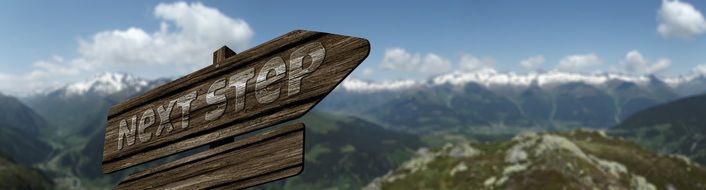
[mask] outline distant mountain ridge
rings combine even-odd
[[[706,78],[697,75],[663,78],[652,75],[632,75],[615,73],[585,74],[570,73],[554,71],[539,73],[520,74],[487,71],[471,73],[453,73],[432,78],[426,81],[369,82],[353,79],[347,80],[317,107],[328,111],[352,113],[373,119],[393,127],[425,131],[434,130],[442,127],[499,126],[524,127],[538,126],[550,129],[572,128],[576,127],[607,128],[614,125],[639,110],[686,96],[684,94],[703,92],[706,88]],[[688,87],[689,91],[683,89]]]
[[[107,112],[111,106],[170,81],[169,79],[148,80],[125,73],[103,73],[87,80],[69,84],[51,91],[22,98],[25,103],[50,123],[57,128],[43,138],[50,139],[61,148],[52,155],[52,159],[44,164],[58,177],[67,177],[67,179],[87,179],[94,180],[101,183],[88,185],[89,189],[109,184],[113,185],[113,181],[121,178],[124,172],[108,175],[102,174],[100,167],[105,126]]]
[[[521,91],[532,86],[550,89],[564,84],[579,82],[599,87],[603,87],[614,81],[621,81],[635,84],[641,87],[648,86],[651,82],[658,81],[666,85],[679,95],[686,96],[706,92],[706,76],[694,73],[674,76],[660,76],[648,74],[631,74],[614,72],[592,73],[578,73],[555,71],[557,70],[525,73],[505,72],[500,72],[493,70],[485,70],[478,72],[456,72],[435,76],[425,80],[411,80],[373,81],[350,78],[343,81],[339,89],[351,92],[371,92],[405,90],[416,88],[427,88],[447,84],[462,86],[468,83],[475,83],[494,91],[500,91],[507,88],[517,88]],[[108,94],[131,88],[138,91],[147,87],[152,80],[147,79],[123,72],[104,72],[85,80],[66,84],[62,86],[45,89],[37,89],[40,93],[30,94],[29,96],[40,94],[59,93],[66,95],[80,95],[88,93]],[[159,80],[171,80],[174,78],[160,78]]]
[[[542,88],[550,89],[564,84],[579,82],[599,87],[603,87],[612,81],[619,81],[633,83],[642,87],[647,86],[652,82],[656,80],[666,84],[677,93],[683,96],[696,94],[706,92],[706,76],[694,73],[690,74],[674,76],[639,75],[622,73],[613,73],[609,72],[588,74],[556,71],[534,72],[526,73],[504,72],[499,72],[492,70],[486,70],[479,72],[457,72],[436,76],[426,80],[417,81],[415,80],[402,80],[375,82],[356,79],[348,79],[343,82],[342,89],[354,92],[369,92],[403,90],[407,89],[442,85],[447,84],[463,86],[468,83],[475,83],[485,87],[494,91],[509,88],[519,88],[520,91],[531,86],[538,86]]]
[[[269,187],[276,188],[280,187],[323,188],[345,183],[343,189],[354,189],[363,185],[374,176],[382,175],[388,168],[393,168],[409,155],[409,149],[422,145],[416,137],[442,130],[486,126],[504,131],[508,127],[532,127],[549,130],[583,127],[603,128],[612,126],[636,112],[684,96],[676,92],[673,83],[655,76],[646,76],[638,80],[624,80],[616,76],[608,80],[564,80],[528,81],[527,86],[517,85],[497,85],[501,83],[469,81],[419,85],[415,81],[396,84],[395,90],[389,89],[383,84],[370,91],[353,91],[345,89],[346,83],[326,97],[315,109],[320,112],[340,112],[354,117],[337,117],[326,114],[310,114],[307,123],[316,124],[322,120],[333,119],[319,124],[311,136],[316,142],[307,143],[307,154],[315,155],[307,162],[318,163],[312,169],[325,173],[323,177],[310,172],[288,182]],[[106,73],[81,82],[69,84],[50,92],[22,98],[26,105],[55,128],[53,138],[62,148],[46,166],[59,173],[66,173],[78,179],[86,179],[99,183],[89,187],[109,186],[124,174],[105,176],[99,169],[106,111],[113,105],[170,81],[169,79],[147,80],[124,73]],[[376,134],[369,137],[371,142],[354,140],[367,135],[359,131],[366,131]],[[361,160],[378,160],[374,163],[361,164]],[[388,143],[383,146],[371,146],[372,141],[379,143]],[[350,155],[351,150],[365,155]],[[332,125],[338,130],[327,132]],[[693,78],[691,84],[703,79]],[[417,133],[412,135],[397,130]],[[340,171],[347,175],[334,175]],[[364,82],[357,85],[368,85]]]
[[[51,128],[51,126],[45,119],[40,116],[33,110],[25,105],[18,99],[13,97],[0,94],[0,124],[4,127],[10,127],[24,132],[31,135],[39,135],[40,131],[44,131],[48,130],[42,128]]]
[[[99,95],[108,95],[124,91],[130,91],[134,92],[143,90],[143,89],[148,88],[152,80],[139,77],[128,73],[120,72],[106,72],[95,75],[92,77],[85,80],[66,84],[62,86],[53,88],[47,89],[39,93],[32,94],[28,96],[30,98],[34,96],[61,96],[65,97],[74,96],[78,96],[90,94]]]
[[[87,80],[79,82],[68,84],[60,88],[41,94],[37,94],[22,98],[24,102],[38,113],[55,125],[63,129],[83,129],[85,125],[90,125],[102,122],[104,113],[109,107],[127,99],[139,93],[156,87],[169,81],[169,79],[162,79],[150,80],[138,77],[125,73],[103,73]],[[85,135],[92,133],[92,131],[79,131],[69,130],[62,132],[69,133],[80,132]],[[74,114],[76,113],[86,113],[84,114]]]
[[[0,152],[3,152],[21,164],[33,164],[47,160],[52,151],[52,147],[41,139],[41,137],[56,128],[51,125],[43,118],[21,102],[18,99],[0,94]]]
[[[72,83],[56,91],[59,92],[63,92],[65,96],[76,95],[83,95],[87,93],[94,93],[104,95],[106,95],[124,90],[128,90],[139,91],[148,86],[149,81],[126,73],[104,73],[91,79],[84,81],[80,82]]]

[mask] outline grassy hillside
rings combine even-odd
[[[577,131],[571,132],[534,134],[530,133],[518,136],[509,141],[490,143],[449,145],[433,150],[420,149],[415,158],[406,162],[399,168],[377,179],[365,189],[573,189],[706,189],[706,168],[692,162],[683,156],[661,155],[641,148],[633,143],[609,137],[600,132]]]
[[[387,130],[373,123],[354,117],[335,115],[318,112],[311,112],[299,120],[306,123],[305,156],[305,166],[301,175],[261,187],[261,189],[326,189],[330,188],[341,189],[359,189],[374,178],[384,174],[412,156],[414,150],[422,145],[416,136]]]
[[[33,164],[47,160],[52,151],[52,147],[41,138],[42,134],[52,130],[53,128],[40,116],[14,97],[5,96],[0,93],[0,151],[5,153],[17,161],[22,164]]]
[[[686,155],[692,159],[702,164],[706,164],[706,116],[706,95],[700,95],[686,98],[646,109],[635,114],[628,118],[623,122],[612,129],[610,133],[621,136],[636,142],[648,148],[665,153],[676,153]]]
[[[17,164],[11,159],[5,155],[0,151],[0,189],[7,190],[39,189],[49,189],[53,187],[52,182],[43,174],[39,170],[27,167]]]

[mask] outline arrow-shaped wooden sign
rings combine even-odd
[[[205,145],[218,143],[233,137],[301,117],[329,93],[369,55],[370,43],[365,39],[326,33],[297,30],[238,54],[224,47],[214,53],[214,64],[152,90],[111,108],[108,115],[102,164],[104,173],[109,173]],[[144,184],[141,179],[165,180],[163,177],[179,179],[168,184],[188,189],[225,187],[245,187],[261,183],[263,179],[277,179],[297,174],[303,163],[303,126],[298,124],[299,128],[286,127],[275,130],[268,134],[279,134],[272,137],[256,136],[246,140],[234,142],[129,176],[119,187],[126,187],[130,184]],[[189,165],[208,167],[197,169],[190,169]],[[165,188],[165,184],[149,183]],[[129,186],[145,188],[157,186]]]

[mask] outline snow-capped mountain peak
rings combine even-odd
[[[494,70],[487,70],[480,72],[455,72],[437,76],[425,81],[406,80],[388,81],[380,81],[376,82],[353,79],[348,79],[342,83],[343,88],[348,91],[359,92],[368,92],[392,90],[402,90],[417,86],[454,85],[464,85],[468,83],[476,83],[490,89],[508,87],[521,88],[525,88],[535,84],[542,88],[552,88],[563,84],[572,83],[582,83],[594,86],[602,86],[606,84],[610,81],[619,81],[633,83],[639,86],[648,86],[657,80],[666,84],[677,91],[685,91],[682,88],[689,86],[705,86],[698,89],[699,91],[706,88],[706,77],[696,74],[657,77],[653,75],[641,75],[621,73],[576,73],[556,71],[556,70],[540,72],[521,73],[509,72],[498,72]],[[692,92],[684,92],[689,94]]]
[[[380,82],[375,82],[367,81],[356,79],[345,79],[341,84],[344,90],[359,92],[371,92],[387,90],[398,90],[405,89],[420,85],[421,83],[417,81],[411,80],[386,81]]]
[[[488,87],[505,86],[528,86],[535,83],[542,87],[550,88],[554,86],[567,83],[578,82],[593,85],[600,85],[611,80],[617,80],[635,83],[639,85],[646,85],[650,80],[649,76],[641,75],[634,75],[618,73],[594,73],[590,74],[563,72],[559,71],[536,72],[532,72],[524,74],[520,74],[512,72],[502,73],[494,71],[487,72],[479,72],[467,73],[459,72],[438,76],[432,79],[432,84],[448,84],[459,85],[472,82]]]
[[[138,91],[145,87],[149,84],[149,81],[126,73],[103,73],[96,76],[90,79],[83,81],[69,84],[63,88],[64,92],[63,96],[82,95],[88,93],[95,93],[103,95],[111,94],[117,92],[131,88],[136,91]]]

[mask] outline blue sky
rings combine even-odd
[[[419,79],[455,71],[472,72],[485,69],[519,72],[559,69],[576,72],[612,71],[645,74],[674,75],[691,73],[697,65],[706,64],[706,27],[700,10],[706,10],[706,2],[693,0],[671,1],[511,1],[360,1],[348,2],[312,1],[212,1],[183,3],[168,1],[130,1],[125,4],[85,1],[56,2],[4,1],[0,2],[0,91],[11,93],[24,92],[84,79],[101,72],[124,71],[148,78],[182,75],[210,64],[209,54],[221,44],[229,45],[239,52],[295,29],[306,29],[364,37],[371,41],[372,49],[370,56],[354,73],[354,77],[372,80]],[[210,39],[202,43],[198,40],[199,49],[187,48],[146,54],[149,47],[163,47],[158,45],[146,45],[140,49],[130,45],[147,40],[171,40],[190,39],[190,35]],[[195,15],[218,17],[207,21],[216,23],[192,23],[187,21]],[[144,37],[136,41],[119,42],[123,37],[133,35]],[[527,63],[527,69],[519,64],[530,57],[541,58]],[[246,31],[235,35],[223,35],[233,29]],[[189,57],[165,58],[160,56],[182,56],[186,52],[194,55]],[[132,51],[142,53],[134,58],[126,57]],[[210,27],[215,30],[201,31],[196,29]],[[663,10],[666,3],[672,3],[668,10]],[[658,32],[659,25],[665,25],[664,31]],[[158,14],[159,4],[164,9]],[[181,60],[173,64],[170,60]],[[668,12],[660,16],[660,11]],[[104,47],[114,45],[114,49]]]

